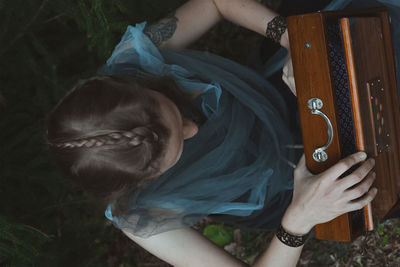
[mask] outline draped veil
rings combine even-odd
[[[207,119],[199,129],[198,134],[184,143],[184,150],[179,162],[152,183],[139,190],[130,196],[130,211],[119,218],[112,216],[110,205],[106,211],[106,217],[114,222],[117,227],[144,238],[163,232],[193,225],[205,216],[212,214],[221,214],[245,217],[262,210],[262,228],[276,228],[290,200],[290,193],[293,187],[293,169],[286,163],[297,161],[296,154],[285,146],[292,144],[294,138],[288,128],[288,112],[282,97],[266,78],[283,66],[285,53],[283,48],[267,62],[264,77],[250,69],[229,60],[210,53],[189,50],[175,51],[157,48],[143,32],[146,22],[129,27],[106,64],[99,70],[99,74],[118,74],[144,76],[170,76],[176,81],[181,90],[188,92],[202,92],[193,102],[203,112]],[[389,6],[391,14],[394,44],[400,44],[400,2],[393,0],[379,0],[381,4]],[[376,1],[336,0],[327,6],[326,10],[341,9],[346,7],[377,6]],[[396,63],[399,68],[400,47],[395,45]]]

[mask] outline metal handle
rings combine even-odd
[[[312,98],[308,100],[307,105],[310,110],[311,108],[311,113],[317,115],[319,115],[323,117],[327,123],[328,129],[328,139],[327,143],[323,146],[316,149],[315,150],[313,154],[313,159],[318,162],[323,162],[327,160],[328,159],[328,155],[325,151],[330,145],[333,139],[333,128],[329,118],[322,112],[319,110],[322,108],[323,104],[322,100],[318,98]]]

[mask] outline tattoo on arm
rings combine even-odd
[[[166,41],[172,37],[177,27],[178,18],[175,16],[175,12],[172,12],[164,19],[162,21],[146,26],[143,32],[149,37],[156,46],[159,46],[161,43]]]

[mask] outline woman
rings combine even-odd
[[[328,221],[346,212],[362,208],[375,197],[377,190],[371,186],[375,178],[373,159],[366,159],[366,154],[362,152],[349,156],[321,174],[313,175],[306,169],[304,157],[300,159],[294,173],[287,163],[297,158],[288,147],[294,143],[286,122],[287,110],[279,93],[264,79],[248,69],[218,56],[182,49],[194,41],[222,18],[227,19],[277,41],[285,48],[289,46],[284,20],[254,0],[190,0],[173,14],[153,25],[145,27],[145,23],[129,28],[98,76],[77,85],[58,105],[52,113],[49,122],[48,136],[49,142],[62,167],[77,181],[109,203],[106,216],[132,240],[158,257],[175,266],[240,266],[245,265],[213,244],[188,226],[207,216],[239,218],[237,222],[247,226],[267,229],[280,226],[268,249],[253,266],[295,266],[300,254],[307,234],[315,224]],[[289,59],[285,69],[284,79],[295,94]],[[361,164],[351,175],[337,179],[355,164]]]

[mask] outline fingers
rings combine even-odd
[[[349,200],[354,200],[361,197],[370,190],[371,187],[376,178],[376,174],[374,172],[370,172],[367,177],[364,178],[362,182],[355,187],[347,190],[343,195],[344,199]]]
[[[296,167],[296,169],[306,169],[306,167],[305,154],[303,153]]]
[[[295,81],[293,76],[288,76],[288,75],[284,73],[282,76],[282,79],[287,86],[288,86],[292,93],[296,96],[297,94],[296,95],[296,90]]]
[[[291,77],[289,81],[290,85],[290,87],[289,85],[291,92],[295,95],[293,96],[297,96],[296,88],[295,83],[295,81],[293,77]]]
[[[282,79],[285,83],[288,87],[289,86],[288,75],[288,63],[287,60],[282,70]]]
[[[287,58],[284,66],[282,70],[282,73],[283,71],[284,76],[287,76],[288,72],[288,61]]]
[[[283,68],[283,72],[282,79],[285,83],[290,89],[292,93],[296,96],[296,89],[293,71],[293,66],[290,54],[290,52],[286,58],[286,61],[284,66]]]
[[[303,177],[306,169],[305,155],[303,154],[296,166],[295,170],[294,171],[294,177],[297,178]]]
[[[305,155],[303,154],[296,166],[295,173],[295,177],[308,177],[312,176],[312,174],[307,168],[306,164]]]
[[[354,201],[351,201],[350,204],[347,205],[348,210],[345,212],[348,212],[361,209],[362,208],[372,201],[375,197],[377,193],[377,189],[376,188],[372,188],[370,189],[369,189],[368,193],[364,195],[364,196]]]
[[[289,82],[286,75],[284,73],[282,76],[282,79],[287,86],[289,86]]]
[[[338,181],[338,186],[343,190],[347,189],[359,183],[370,173],[373,168],[375,164],[375,160],[371,158],[365,162],[353,172],[349,175]]]
[[[335,180],[341,175],[353,166],[365,160],[367,156],[365,152],[359,152],[354,154],[353,154],[341,160],[323,173],[329,179]]]

